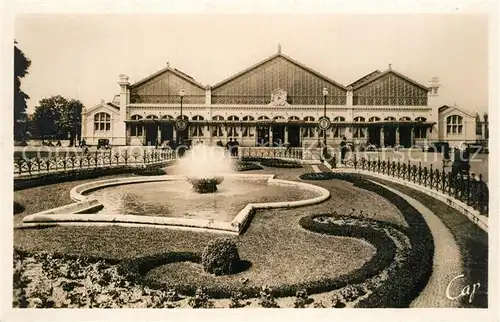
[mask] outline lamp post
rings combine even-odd
[[[183,114],[182,113],[183,101],[183,97],[185,93],[183,89],[180,89],[179,93],[180,99],[180,118],[182,119]]]
[[[322,92],[324,100],[324,113],[323,117],[326,118],[326,98],[328,94],[328,92],[327,88],[323,88],[323,92]],[[327,144],[326,139],[326,129],[324,129],[323,132],[323,142],[325,149]]]

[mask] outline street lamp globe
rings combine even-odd
[[[322,94],[323,92],[323,96],[327,96],[328,95],[328,91],[327,88],[324,88]]]
[[[180,89],[179,94],[180,97],[183,97],[185,93],[183,89]]]

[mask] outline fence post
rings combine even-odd
[[[354,156],[354,169],[357,170],[357,157],[355,153]]]

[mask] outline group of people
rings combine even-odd
[[[225,147],[228,153],[233,157],[237,157],[238,155],[238,151],[239,143],[235,137],[234,141],[233,138],[230,138],[228,142],[226,143]],[[220,139],[219,141],[217,141],[216,145],[220,147],[224,147],[223,143]]]

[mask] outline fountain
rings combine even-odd
[[[232,159],[226,155],[224,148],[216,146],[209,146],[201,143],[196,145],[185,153],[183,157],[178,161],[177,165],[174,169],[174,173],[178,175],[186,176],[188,181],[192,186],[193,190],[199,193],[214,193],[218,190],[216,185],[220,185],[224,179],[224,175],[234,173],[234,165]]]

